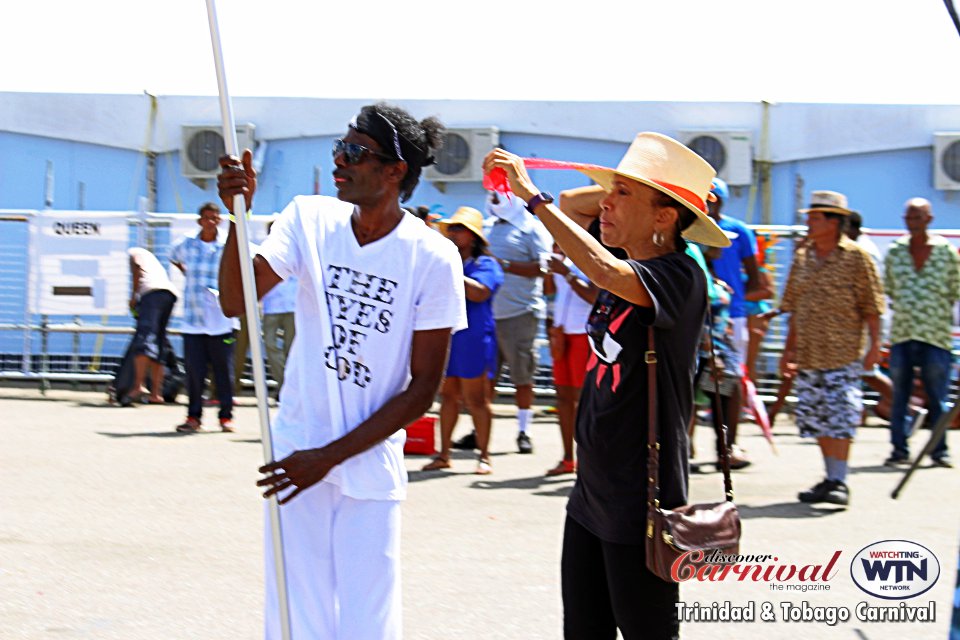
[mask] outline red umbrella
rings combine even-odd
[[[755,385],[749,377],[745,375],[741,378],[745,394],[745,405],[754,417],[756,422],[761,428],[774,453],[779,455],[774,440],[770,421],[764,403],[757,393]]]

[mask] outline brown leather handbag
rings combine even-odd
[[[705,556],[715,549],[726,555],[738,555],[741,526],[738,510],[733,501],[733,492],[726,438],[726,429],[720,413],[719,393],[714,393],[714,425],[717,437],[717,448],[724,479],[725,498],[724,502],[685,505],[670,509],[661,508],[659,501],[659,452],[660,448],[658,432],[656,370],[657,358],[654,339],[654,331],[651,325],[648,329],[648,349],[644,355],[648,368],[648,469],[649,475],[647,527],[645,544],[647,569],[666,582],[675,582],[672,572],[674,563],[688,551],[703,551]],[[699,564],[688,557],[686,563],[695,567]]]

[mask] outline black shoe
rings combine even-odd
[[[896,467],[910,464],[910,459],[908,454],[894,451],[884,462],[884,466],[891,467]]]
[[[938,457],[932,459],[933,465],[937,467],[948,468],[953,468],[954,466],[950,457],[945,454],[945,455]]]
[[[455,441],[452,445],[453,449],[464,450],[474,450],[476,447],[476,435],[474,431],[472,431],[458,440]]]
[[[520,454],[533,454],[533,448],[532,441],[526,433],[522,432],[518,434],[517,440],[518,450]]]
[[[845,483],[841,481],[831,481],[831,488],[822,499],[823,502],[844,506],[849,505],[849,489]]]
[[[824,501],[827,495],[834,487],[835,482],[825,479],[807,490],[803,491],[798,494],[799,501],[805,503],[814,503]]]

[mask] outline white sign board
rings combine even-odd
[[[127,251],[129,240],[128,212],[114,212],[56,211],[39,213],[31,219],[30,235],[29,312],[36,314],[94,315],[127,314],[130,291],[130,272]]]

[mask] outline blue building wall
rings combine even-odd
[[[814,189],[834,189],[848,194],[851,207],[861,211],[868,227],[902,229],[902,205],[909,197],[922,196],[933,201],[937,227],[960,228],[960,197],[953,192],[934,190],[929,147],[787,161],[772,166],[772,224],[803,223],[796,213],[798,179],[802,181],[801,207]],[[54,163],[54,209],[136,210],[138,198],[146,193],[146,157],[134,150],[0,131],[0,209],[43,209],[47,161]],[[261,214],[279,211],[297,194],[314,192],[314,166],[320,167],[320,192],[333,196],[331,145],[336,135],[269,140],[254,210]],[[507,132],[501,132],[500,145],[522,156],[541,157],[615,166],[627,148],[628,142]],[[4,221],[0,226],[0,323],[18,323],[24,320],[28,224]],[[215,180],[207,180],[203,188],[180,175],[178,152],[161,153],[156,160],[157,212],[195,212],[201,203],[217,199]],[[482,210],[486,195],[479,182],[447,183],[442,190],[430,182],[422,181],[409,204],[426,206],[445,215],[466,204]],[[590,183],[586,177],[574,171],[533,170],[530,175],[541,188],[553,192]],[[724,212],[744,219],[752,206],[754,224],[761,221],[760,190],[736,186]],[[100,352],[117,356],[127,341],[126,336],[109,336],[98,346],[96,335],[81,336],[81,353]],[[0,331],[0,353],[19,353],[23,347],[20,335]],[[52,335],[49,349],[53,353],[69,353],[74,349],[71,335]],[[160,259],[164,261],[171,241],[168,230],[156,229],[153,244]],[[108,324],[129,326],[130,317],[111,317]],[[101,317],[83,318],[83,322],[104,323]],[[72,321],[72,317],[50,318],[50,322]],[[34,338],[31,351],[39,353],[38,339]],[[84,186],[83,202],[80,195],[81,182]],[[131,245],[137,243],[132,231]]]
[[[0,134],[0,209],[43,209],[46,190],[47,161],[52,162],[54,175],[53,208],[99,210],[131,210],[136,208],[136,196],[145,192],[145,162],[140,152],[91,144],[5,132]],[[83,203],[79,200],[83,183]]]
[[[933,201],[938,227],[960,228],[960,194],[933,189],[929,147],[798,160],[772,165],[772,224],[802,223],[796,212],[796,180],[802,179],[804,204],[811,190],[830,189],[847,193],[851,207],[862,212],[867,227],[901,228],[902,205],[909,197],[922,196]],[[38,209],[44,206],[46,162],[54,163],[54,209],[136,210],[138,198],[146,193],[146,159],[142,153],[125,149],[11,133],[0,133],[0,209]],[[335,136],[269,140],[260,179],[256,207],[257,213],[279,212],[294,195],[314,192],[314,166],[320,166],[320,193],[334,195],[330,149]],[[627,148],[627,143],[504,132],[500,135],[502,146],[523,156],[551,158],[615,166]],[[195,212],[203,202],[217,199],[215,180],[207,180],[204,189],[181,175],[178,152],[160,153],[156,160],[157,212]],[[443,190],[423,179],[409,204],[424,205],[447,215],[463,204],[481,209],[486,195],[479,182],[446,183]],[[751,188],[735,187],[724,212],[743,219],[752,208],[754,224],[761,221],[760,189],[754,189],[750,208]],[[552,192],[589,183],[585,177],[574,171],[535,170],[530,173],[538,185]],[[85,193],[81,203],[81,182]]]
[[[875,228],[902,229],[903,204],[911,197],[924,197],[932,202],[936,226],[955,229],[960,227],[960,196],[957,192],[936,190],[933,186],[931,152],[930,148],[916,148],[886,152],[855,154],[790,162],[775,165],[773,171],[773,224],[803,224],[803,216],[797,218],[795,212],[795,185],[798,177],[803,180],[804,202],[811,191],[828,189],[843,192],[848,196],[850,207],[863,215],[865,226]]]

